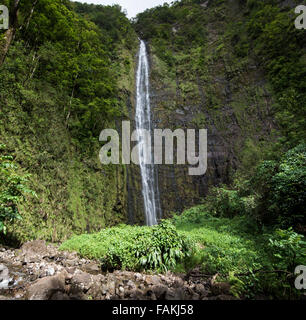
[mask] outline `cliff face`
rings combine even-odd
[[[154,129],[208,129],[208,168],[205,176],[188,176],[188,165],[157,165],[156,170],[163,217],[168,217],[174,212],[180,212],[185,208],[201,202],[213,186],[246,180],[254,174],[255,167],[263,160],[277,159],[280,153],[292,148],[305,139],[305,86],[306,38],[303,30],[296,30],[294,22],[296,18],[294,7],[300,3],[294,0],[254,0],[250,1],[238,0],[183,0],[174,3],[170,6],[166,4],[146,11],[138,15],[134,25],[139,37],[146,40],[150,56],[151,74],[151,104]],[[143,213],[139,171],[132,167],[132,182],[128,201],[133,223],[143,221]]]
[[[166,6],[151,10],[150,14],[139,17],[136,28],[146,39],[150,49],[151,71],[151,94],[154,123],[155,128],[164,129],[208,129],[208,168],[205,176],[188,176],[188,165],[158,165],[159,188],[164,216],[168,216],[173,212],[180,212],[185,208],[200,202],[212,186],[230,183],[237,167],[246,172],[261,158],[260,147],[270,145],[273,140],[273,130],[275,126],[271,109],[273,98],[271,87],[262,68],[255,56],[250,53],[242,57],[237,56],[235,39],[232,32],[235,28],[233,23],[242,23],[245,8],[240,6],[238,1],[203,1],[203,3],[193,3],[185,1],[170,8]],[[155,28],[156,33],[146,30],[142,22],[151,25],[147,28]],[[162,11],[168,13],[167,17],[161,14]]]
[[[269,109],[272,102],[272,98],[267,84],[255,65],[246,66],[247,69],[236,75],[230,75],[228,70],[233,67],[232,62],[221,59],[208,64],[207,67],[210,71],[206,82],[200,80],[195,72],[193,79],[185,79],[185,73],[179,74],[170,80],[175,81],[176,87],[164,82],[165,73],[158,70],[160,60],[152,53],[152,104],[156,128],[165,129],[163,128],[201,129],[208,129],[208,169],[205,175],[192,177],[188,175],[188,166],[170,166],[162,165],[158,167],[160,192],[162,200],[163,211],[166,215],[172,211],[181,211],[188,206],[198,203],[212,186],[230,183],[231,175],[241,164],[243,151],[247,152],[246,148],[257,148],[260,142],[270,137],[273,126],[273,121]],[[189,85],[193,87],[192,91],[185,94],[179,89]],[[216,99],[219,105],[213,106],[209,99]]]

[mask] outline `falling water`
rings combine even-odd
[[[139,144],[138,142],[139,159],[142,181],[142,190],[144,201],[144,206],[146,221],[147,226],[157,225],[156,191],[154,165],[149,164],[152,155],[151,150],[148,146],[151,142],[147,140],[140,133],[138,136]],[[137,72],[137,93],[136,116],[136,130],[145,129],[151,132],[151,113],[150,104],[149,81],[149,66],[147,53],[145,44],[141,39],[140,43],[138,69]]]

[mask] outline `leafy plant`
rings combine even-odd
[[[231,284],[231,293],[237,297],[242,297],[253,300],[257,295],[263,295],[267,297],[275,297],[281,299],[299,297],[292,280],[293,271],[296,265],[305,264],[305,243],[302,235],[295,233],[292,229],[286,230],[275,230],[267,229],[265,234],[249,227],[247,216],[237,216],[233,218],[218,218],[207,213],[205,206],[199,206],[185,211],[182,215],[174,217],[175,224],[179,232],[189,237],[194,243],[194,249],[191,255],[176,267],[175,271],[186,272],[200,265],[204,274],[219,275],[221,280]]]
[[[83,256],[100,260],[103,268],[107,270],[119,269],[136,270],[158,270],[163,272],[175,267],[177,263],[190,255],[191,249],[191,244],[187,237],[179,234],[171,221],[164,220],[160,225],[152,227],[142,227],[121,225],[117,227],[106,229],[97,234],[89,235],[76,236],[62,244],[61,250],[75,250]]]
[[[278,268],[281,270],[289,270],[293,271],[296,266],[305,263],[306,257],[306,243],[303,239],[303,236],[293,231],[291,227],[287,230],[282,230],[280,229],[276,230],[271,238],[269,238],[269,254],[271,255],[271,259],[276,268]]]
[[[285,228],[292,226],[305,225],[305,218],[304,211],[306,200],[306,145],[302,144],[289,151],[280,159],[279,164],[275,161],[264,161],[259,165],[255,174],[251,181],[253,191],[257,193],[259,204],[257,211],[258,218],[265,223],[276,223],[280,226]]]
[[[214,212],[217,216],[224,217],[232,218],[236,215],[249,215],[256,206],[255,196],[251,196],[243,197],[240,194],[239,190],[232,190],[225,188],[213,188],[207,200],[208,207],[210,212]]]

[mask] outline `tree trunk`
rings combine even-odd
[[[36,4],[37,4],[38,0],[34,0],[31,10],[26,20],[25,30],[27,30],[29,26],[30,22],[34,12]]]

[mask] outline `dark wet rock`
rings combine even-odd
[[[196,293],[197,293],[202,297],[203,297],[207,296],[209,292],[205,287],[203,284],[196,284],[195,288],[194,288]]]
[[[158,300],[165,300],[168,290],[168,287],[164,285],[156,285],[154,286],[153,286],[151,290],[152,290]]]
[[[68,294],[65,293],[61,291],[56,291],[52,296],[52,300],[71,300],[71,299]]]
[[[181,288],[172,288],[167,291],[165,298],[165,300],[185,300],[186,298],[184,290]]]

